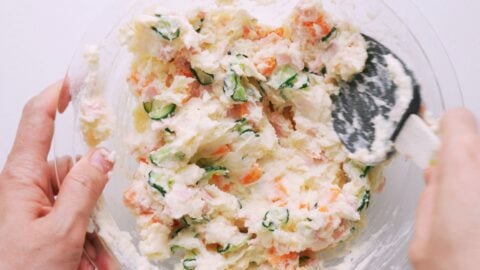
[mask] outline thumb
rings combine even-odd
[[[432,224],[432,219],[434,212],[437,187],[436,178],[437,172],[437,168],[430,168],[425,171],[426,188],[422,193],[419,200],[415,217],[414,231],[411,243],[410,242],[409,257],[414,264],[422,260],[425,253],[428,249],[428,245],[430,241]]]
[[[60,220],[65,229],[75,236],[83,238],[87,227],[90,216],[95,206],[96,202],[100,196],[108,180],[108,173],[113,169],[113,163],[109,158],[110,152],[102,148],[98,148],[93,150],[85,156],[73,167],[65,178],[63,182],[56,200],[52,213],[56,220]]]

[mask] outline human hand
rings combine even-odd
[[[478,263],[480,257],[480,137],[475,118],[472,114],[464,109],[456,109],[447,113],[443,119],[441,125],[442,146],[439,152],[439,161],[437,165],[426,171],[426,188],[423,193],[418,206],[416,220],[414,236],[410,247],[410,258],[416,270],[431,269],[439,270],[446,269],[460,269],[464,270],[479,269]]]
[[[100,269],[114,269],[115,264],[96,236],[92,235],[85,236],[88,222],[96,202],[108,180],[108,173],[114,165],[107,159],[108,151],[104,149],[94,149],[74,165],[70,158],[57,159],[58,177],[60,184],[56,182],[57,176],[54,164],[47,161],[53,135],[57,104],[60,100],[59,108],[64,110],[69,101],[64,95],[60,96],[63,82],[59,82],[32,99],[25,106],[14,145],[3,170],[0,175],[0,269],[94,269],[93,264]]]

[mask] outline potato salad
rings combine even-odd
[[[305,0],[299,3],[282,26],[274,27],[262,25],[246,11],[233,6],[219,6],[214,8],[194,10],[185,15],[159,7],[137,17],[126,27],[127,45],[132,55],[131,70],[127,81],[137,103],[134,113],[135,131],[130,140],[131,152],[139,164],[130,188],[124,193],[124,201],[136,217],[140,238],[140,251],[153,263],[175,262],[174,269],[199,270],[226,269],[321,269],[321,253],[352,237],[361,224],[362,216],[381,177],[370,167],[351,160],[332,127],[332,96],[338,94],[340,84],[363,70],[367,58],[366,43],[359,30],[347,22],[334,20],[322,7],[321,1]]]

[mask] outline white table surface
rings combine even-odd
[[[112,0],[47,0],[43,1],[33,0],[0,0],[0,114],[2,120],[0,126],[0,165],[4,164],[15,135],[16,127],[20,117],[23,104],[31,97],[51,83],[62,78],[82,35],[89,23]],[[480,61],[480,17],[477,13],[480,9],[480,0],[412,0],[424,14],[437,32],[449,55],[458,74],[466,105],[480,117]]]

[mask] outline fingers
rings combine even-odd
[[[59,188],[67,175],[72,168],[74,164],[73,158],[69,156],[65,156],[65,157],[58,158],[54,161],[50,161],[49,163],[49,167],[51,183],[53,194],[51,195],[57,195],[59,191]]]
[[[85,240],[84,250],[82,258],[80,265],[79,270],[89,269],[106,270],[116,270],[120,269],[116,260],[111,254],[105,246],[99,237],[95,234],[87,234],[86,241]]]
[[[465,109],[457,109],[447,112],[443,119],[441,124],[442,140],[442,146],[439,152],[439,164],[438,168],[440,171],[438,181],[447,183],[451,185],[459,185],[457,184],[468,185],[476,183],[474,182],[466,183],[461,181],[477,181],[468,176],[471,172],[476,170],[480,161],[480,137],[475,117],[472,113]]]
[[[414,231],[412,241],[410,245],[409,254],[411,261],[415,263],[423,260],[427,250],[428,250],[428,244],[430,240],[435,202],[437,187],[437,183],[434,181],[437,173],[436,169],[428,169],[425,173],[427,185],[420,198],[417,208],[415,219]]]
[[[78,269],[79,270],[97,270],[96,266],[93,263],[88,257],[85,253],[82,255]],[[100,270],[99,268],[98,270]]]
[[[441,124],[441,132],[443,137],[447,138],[461,136],[466,135],[477,134],[478,131],[475,116],[471,112],[466,109],[462,108],[457,108],[459,109],[454,109],[447,112],[443,118]]]
[[[61,88],[59,97],[58,102],[58,112],[61,113],[65,112],[71,99],[70,88],[70,86],[68,78],[65,78],[63,81]]]
[[[10,154],[9,161],[13,160],[20,163],[26,161],[45,161],[50,149],[54,128],[54,123],[62,81],[50,86],[41,93],[33,98],[25,105],[17,133],[14,145]]]
[[[93,237],[91,237],[91,242],[95,248],[96,252],[95,260],[94,261],[99,270],[119,270],[120,268],[116,259],[115,258],[106,247],[106,246],[102,241],[97,235],[93,235]]]
[[[54,218],[60,221],[66,228],[72,235],[72,237],[80,238],[84,237],[89,219],[97,200],[101,194],[108,180],[108,174],[113,167],[113,163],[108,159],[109,153],[106,149],[99,148],[92,151],[80,160],[71,170],[65,178],[60,189],[52,214]]]

